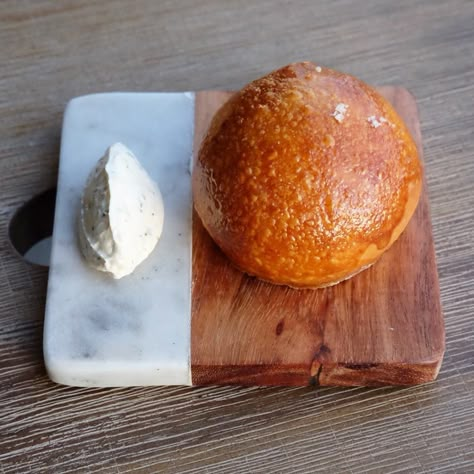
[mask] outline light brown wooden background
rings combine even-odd
[[[0,5],[0,472],[180,472],[184,473],[297,472],[414,472],[468,473],[474,471],[474,149],[474,3],[470,0],[412,0],[258,1],[40,1],[3,0]],[[69,97],[92,92],[120,90],[143,91],[233,89],[274,68],[297,59],[309,59],[352,73],[374,84],[403,84],[418,98],[424,139],[426,167],[447,332],[447,352],[437,383],[411,388],[350,389],[204,388],[77,389],[55,386],[45,376],[41,351],[41,342],[47,271],[22,262],[13,253],[7,241],[7,223],[13,211],[33,195],[55,184],[62,110]]]

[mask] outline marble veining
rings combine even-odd
[[[189,162],[192,151],[194,112],[194,93],[107,93],[80,97],[72,100],[66,108],[63,125],[56,206],[44,330],[44,354],[47,371],[52,380],[66,385],[85,386],[191,385],[190,366],[191,248],[192,203]],[[163,234],[152,254],[129,276],[116,280],[89,267],[81,256],[77,241],[77,220],[81,194],[88,175],[108,146],[118,141],[130,148],[162,191],[165,213]]]

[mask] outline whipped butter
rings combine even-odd
[[[109,273],[116,279],[121,278],[131,273],[152,252],[162,233],[164,217],[164,209],[162,197],[157,185],[150,177],[130,150],[121,143],[116,143],[109,147],[90,175],[82,195],[79,225],[79,244],[86,261],[95,269]]]

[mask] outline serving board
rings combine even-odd
[[[421,199],[415,214],[404,233],[388,252],[372,267],[347,281],[322,290],[295,290],[262,282],[247,276],[235,269],[215,246],[195,215],[193,221],[193,274],[191,350],[193,384],[322,385],[362,385],[415,384],[431,381],[437,377],[444,351],[444,330],[427,192],[425,181]],[[409,128],[423,157],[420,128],[416,104],[412,95],[401,87],[383,87],[378,90],[393,104]],[[210,91],[198,93],[196,97],[194,150],[198,150],[200,141],[216,109],[229,97],[230,93]]]
[[[195,152],[215,111],[231,94],[223,91],[205,91],[186,95],[193,105],[192,110],[184,104],[181,118],[163,109],[162,94],[106,94],[84,101],[83,108],[95,100],[95,106],[114,110],[99,127],[91,128],[78,102],[64,125],[56,215],[45,330],[45,362],[52,380],[72,385],[97,386],[180,384],[307,385],[407,385],[428,382],[437,377],[444,351],[444,332],[426,183],[416,212],[402,236],[375,265],[346,282],[322,290],[296,290],[262,282],[235,269],[208,236],[196,214],[191,211],[189,174],[183,169],[191,133]],[[72,208],[87,174],[103,148],[116,140],[122,140],[135,151],[152,176],[164,188],[165,211],[174,206],[175,229],[166,230],[166,213],[164,236],[151,256],[133,275],[117,282],[88,268],[81,259],[75,246],[68,208]],[[422,155],[421,135],[415,100],[404,88],[384,87],[378,90],[391,101],[408,126]],[[153,128],[143,131],[138,119],[111,126],[118,111],[136,107],[147,124],[170,122],[176,125],[159,136]],[[74,143],[95,143],[81,162],[81,172],[67,175],[72,159],[71,130],[81,122],[82,128]],[[167,146],[168,160],[165,167],[153,150]],[[183,183],[181,195],[175,197],[171,183],[178,179]],[[96,294],[83,303],[72,296],[76,294]],[[163,298],[171,291],[177,297],[163,304]],[[180,276],[170,281],[170,272],[177,270]],[[67,276],[72,272],[78,273],[80,281]],[[64,278],[69,278],[69,289],[64,291]],[[175,239],[182,244],[172,251]],[[84,122],[74,121],[75,116],[84,118]]]

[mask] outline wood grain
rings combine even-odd
[[[374,266],[349,280],[335,286],[319,290],[296,290],[263,282],[243,274],[235,269],[212,241],[195,212],[193,223],[193,277],[191,347],[192,376],[194,385],[219,384],[264,385],[410,385],[432,381],[438,374],[444,351],[444,328],[427,193],[426,183],[416,212],[402,236]],[[379,90],[392,104],[407,124],[416,142],[421,160],[423,155],[417,108],[413,97],[402,87],[384,87]],[[215,112],[232,94],[207,90],[197,94],[195,112],[195,154]]]
[[[474,323],[474,193],[474,110],[472,103],[474,88],[474,10],[472,0],[340,0],[331,2],[264,0],[258,2],[202,0],[136,0],[132,5],[126,0],[57,2],[52,0],[3,0],[0,9],[0,473],[80,473],[84,472],[203,473],[441,473],[462,474],[474,471]],[[41,347],[47,270],[22,262],[8,245],[8,221],[16,209],[28,199],[56,184],[60,127],[64,105],[73,96],[100,91],[151,91],[233,89],[283,64],[306,58],[355,75],[372,84],[403,84],[415,95],[420,111],[427,179],[446,330],[446,354],[437,382],[408,388],[241,388],[237,387],[102,389],[73,389],[50,384],[43,369]]]

